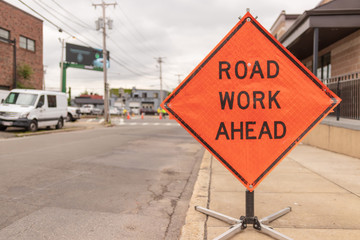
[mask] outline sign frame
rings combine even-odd
[[[176,89],[166,98],[161,106],[195,138],[208,150],[239,179],[242,183],[251,193],[255,188],[274,168],[314,127],[328,114],[340,103],[341,99],[339,98],[329,89],[295,57],[284,47],[256,21],[250,13],[247,13],[235,26],[220,42],[204,59]],[[288,146],[284,150],[257,178],[256,180],[250,183],[235,169],[214,148],[193,129],[191,125],[184,120],[172,107],[172,102],[177,96],[197,75],[239,30],[247,23],[253,24],[258,31],[264,36],[289,60],[310,80],[313,82],[314,86],[319,88],[328,96],[331,102],[327,108],[317,116],[317,118]]]

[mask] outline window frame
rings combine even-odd
[[[325,80],[331,78],[331,52],[328,52],[318,57],[318,62],[317,77],[322,80]]]
[[[9,43],[10,43],[10,31],[4,28],[0,27],[0,32],[1,30],[8,33],[8,37],[6,38],[7,37],[2,37],[6,39],[8,40],[0,39],[0,42]],[[0,36],[1,37],[3,36]]]
[[[19,40],[19,47],[23,49],[25,49],[29,51],[34,52],[36,51],[36,41],[30,38],[26,37],[22,35],[20,35]],[[29,41],[30,42],[34,43],[33,44],[31,48],[30,47]],[[23,45],[24,43],[25,45],[25,46]],[[23,38],[23,42],[22,40]],[[24,41],[25,39],[25,43]]]

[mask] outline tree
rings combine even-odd
[[[87,88],[84,92],[80,93],[80,95],[89,95],[88,90],[87,92]]]
[[[20,77],[26,80],[29,80],[33,74],[34,72],[31,66],[27,64],[22,64],[17,67],[17,72]]]
[[[26,84],[28,80],[30,80],[34,72],[31,66],[27,64],[24,63],[17,66],[17,73],[20,78],[20,79],[24,80],[22,82],[18,81],[17,84],[17,88],[33,88],[31,85],[27,84]]]

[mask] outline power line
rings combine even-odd
[[[60,8],[64,11],[66,12],[74,18],[76,19],[86,27],[84,28],[90,28],[91,30],[92,26],[83,21],[75,15],[56,2],[57,1],[53,0],[51,1],[53,2]],[[80,25],[79,23],[78,25]]]
[[[131,55],[127,54],[117,43],[110,38],[108,39],[113,42],[125,55],[130,58],[138,64],[136,65],[141,65],[145,68],[149,68],[148,67],[137,61],[135,58],[131,57]],[[46,11],[48,12],[57,19],[63,24],[70,28],[71,30],[75,32],[79,35],[81,34],[76,30],[65,23],[55,15],[50,12],[49,10],[42,6],[38,3],[36,2],[38,5]],[[42,0],[39,0],[40,2],[50,9],[60,14],[59,12],[58,12],[48,5],[42,2]],[[89,39],[83,36],[82,37],[84,38],[88,41],[96,45],[98,43],[96,43]],[[129,39],[127,40],[130,42],[131,42]],[[71,21],[75,23],[77,22]],[[52,1],[55,3],[57,2]],[[35,0],[34,0],[32,1],[37,1]],[[62,13],[61,15],[63,16]],[[141,50],[140,51],[141,53]]]
[[[47,12],[61,23],[69,28],[70,30],[75,31],[73,32],[80,34],[70,26],[62,21],[61,19],[54,14],[49,10],[47,9],[43,6],[36,0],[33,0],[35,4],[36,4],[40,7]]]
[[[136,72],[127,67],[124,63],[121,63],[121,61],[113,57],[110,57],[111,61],[112,60],[119,65],[128,71],[134,74],[134,75],[141,76],[141,77],[145,75],[147,75],[150,73],[142,73]]]
[[[147,40],[141,32],[142,31],[139,31],[137,27],[127,15],[120,6],[119,8],[122,14],[130,25],[132,25],[132,28],[128,28],[127,28],[130,34],[131,33],[134,37],[134,38],[138,40],[141,44],[147,43]],[[151,46],[147,46],[150,47],[154,54],[155,53],[157,56],[159,52],[159,50]],[[115,16],[120,17],[117,14],[116,10],[115,12]],[[136,35],[137,34],[140,38],[142,39],[137,38]],[[133,29],[135,31],[132,32]],[[125,23],[124,26],[126,26]],[[135,32],[136,34],[134,34],[134,32]],[[130,30],[131,29],[131,32]]]
[[[84,24],[77,22],[79,21],[75,21],[73,20],[75,19],[71,18],[65,14],[52,7],[46,3],[42,0],[39,0],[39,2],[45,6],[45,7],[50,9],[51,11],[57,13],[55,14],[60,15],[65,19],[66,19],[70,22],[76,24],[81,27],[87,29],[89,28],[89,26],[85,26]],[[48,11],[47,9],[46,11]],[[57,19],[59,19],[58,17]]]
[[[120,50],[124,53],[124,55],[131,59],[138,65],[140,65],[144,68],[150,69],[146,66],[133,57],[120,47],[118,43],[110,38],[108,39]],[[53,14],[48,10],[41,6],[39,7],[41,7],[52,15],[64,24],[80,35],[80,33],[65,23],[63,21]],[[143,53],[142,49],[137,48],[138,47],[134,45],[133,41],[132,41],[125,36],[122,32],[120,32],[126,39],[129,42],[135,47],[140,51],[139,52]],[[56,12],[58,12],[48,5],[42,2],[42,0],[38,0],[41,2],[47,7]],[[98,43],[96,43],[89,39],[83,36],[83,38],[96,45]],[[53,1],[54,3],[58,5],[54,0]],[[68,12],[71,14],[68,10],[67,12]],[[78,19],[81,21],[78,17],[77,19]],[[59,11],[58,13],[60,14]],[[123,66],[125,65],[124,63]],[[72,22],[74,22],[73,20]]]
[[[21,3],[35,13],[42,18],[47,22],[49,23],[58,29],[59,32],[63,32],[76,39],[86,45],[90,47],[91,46],[87,43],[79,39],[79,37],[76,37],[71,33],[65,30],[61,27],[56,24],[47,18],[31,7],[27,4],[22,1],[23,0],[17,0]]]
[[[59,32],[63,32],[63,31],[71,36],[72,36],[71,34],[65,31],[60,27],[45,17],[32,8],[21,0],[17,0],[20,2],[35,13],[51,24],[57,28]]]
[[[96,46],[99,43],[94,42],[91,40],[83,36],[75,29],[69,25],[64,22],[63,21],[63,20],[58,17],[51,12],[51,11],[47,9],[39,3],[38,4],[37,0],[33,0],[36,4],[47,12],[52,16],[58,20],[61,23],[66,26],[81,37],[85,39],[90,42]],[[86,42],[79,40],[81,39],[76,39],[83,43],[87,46],[92,47],[87,43]],[[44,5],[46,5],[45,3]],[[50,9],[52,9],[51,7]],[[41,0],[40,1],[41,3]]]
[[[59,32],[63,32],[74,38],[78,41],[84,44],[85,46],[92,47],[90,44],[80,39],[81,38],[83,38],[90,42],[96,46],[98,44],[79,33],[78,31],[67,24],[66,24],[60,19],[49,11],[46,7],[50,9],[54,9],[49,6],[50,5],[45,4],[40,0],[42,4],[43,4],[47,7],[42,6],[37,2],[34,0],[35,3],[47,12],[52,16],[56,18],[62,24],[63,24],[71,29],[79,35],[77,36],[76,36],[58,25],[52,21],[21,0],[17,0],[22,4],[42,18],[56,28]],[[152,73],[147,73],[143,72],[135,71],[128,67],[127,64],[114,57],[110,57],[113,61],[126,70],[134,75],[143,77],[147,75],[150,75]],[[126,56],[130,58],[138,64],[140,63],[143,67],[144,66],[149,69],[149,68],[139,62],[125,51],[115,42],[110,39],[114,43],[117,48],[123,52]],[[61,8],[72,15],[71,13],[63,8]],[[52,0],[55,4],[60,5],[53,0]],[[77,19],[81,21],[78,17]],[[77,25],[81,26],[80,24]]]
[[[110,38],[108,39],[121,51],[126,55],[124,56],[126,56],[131,59],[138,65],[143,66],[143,68],[145,68],[149,69],[149,67],[148,67],[142,63],[140,62],[129,54],[118,45],[118,43]]]

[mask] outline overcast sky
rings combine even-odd
[[[107,3],[117,2],[117,7],[110,6],[106,8],[106,16],[113,20],[113,29],[107,31],[107,48],[110,52],[111,59],[108,74],[108,82],[111,88],[119,88],[160,89],[159,72],[159,67],[155,58],[163,57],[163,89],[172,90],[179,84],[179,73],[182,81],[231,29],[239,21],[238,17],[244,15],[248,7],[253,16],[258,16],[258,20],[268,31],[283,9],[288,13],[302,13],[306,10],[314,8],[320,0],[303,0],[299,1],[279,0],[137,0],[106,0]],[[46,70],[45,79],[46,89],[60,90],[60,71],[59,64],[61,57],[61,45],[58,39],[63,38],[70,43],[98,48],[102,48],[102,33],[95,30],[95,20],[103,15],[100,7],[94,8],[93,3],[101,3],[101,0],[21,0],[33,9],[66,31],[61,33],[55,27],[17,0],[5,0],[39,18],[44,20],[43,36],[44,40],[44,65]],[[103,73],[94,71],[68,68],[67,73],[67,86],[72,88],[73,96],[85,91],[96,93],[103,95],[104,87]],[[75,39],[70,37],[75,35]]]

